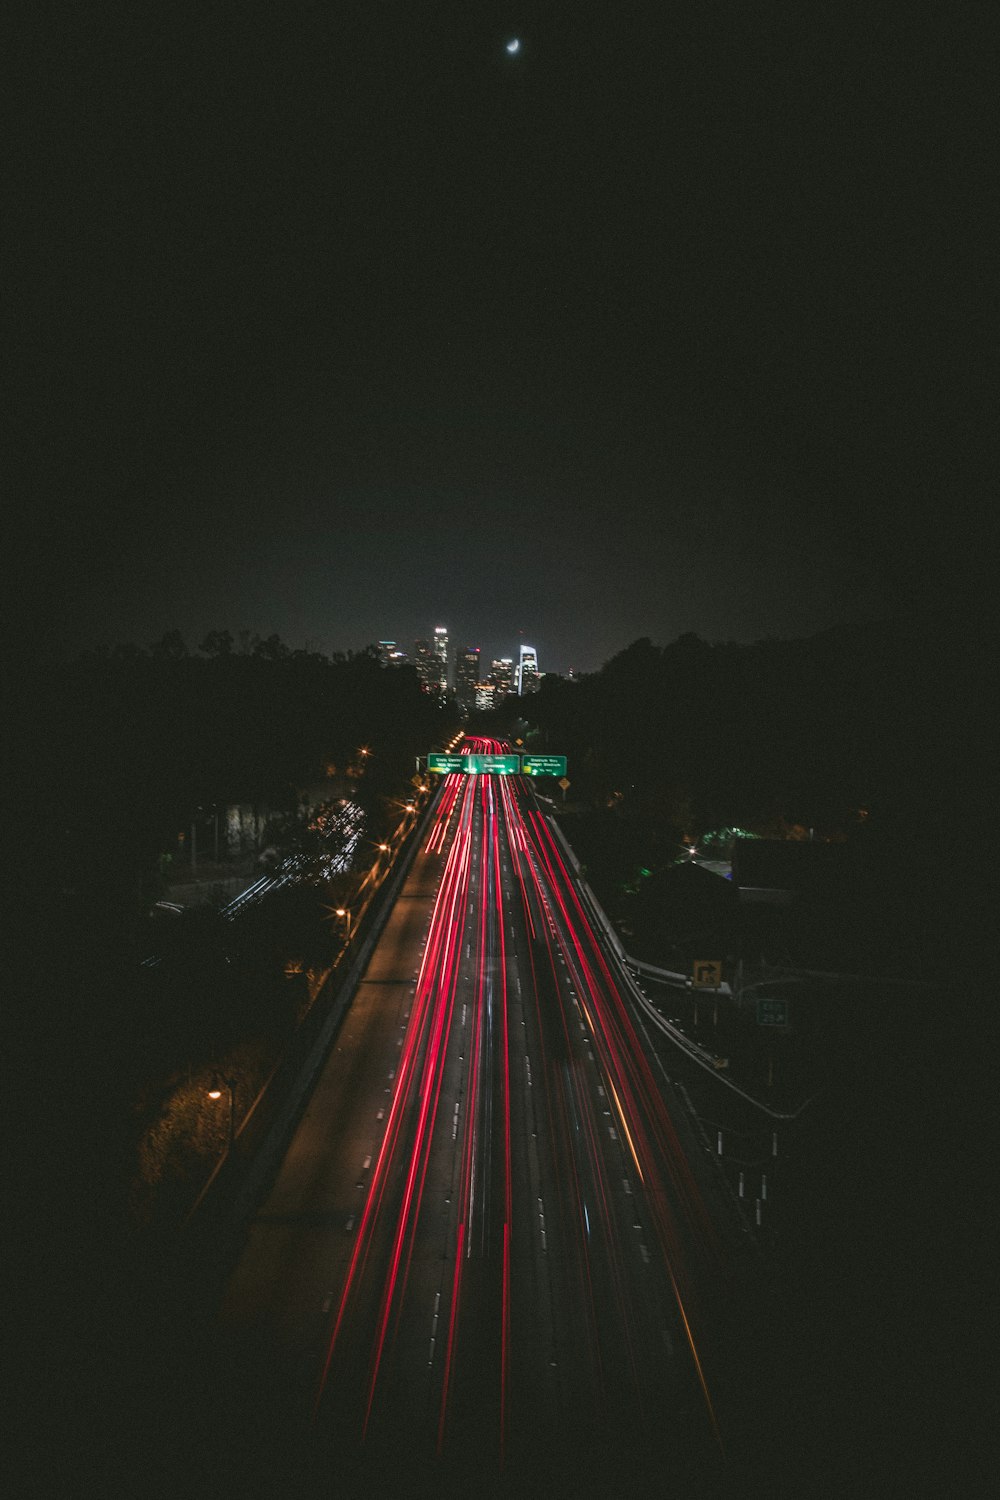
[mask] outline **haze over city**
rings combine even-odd
[[[318,10],[245,8],[236,21],[171,12],[151,28],[124,5],[94,15],[59,7],[25,30],[14,159],[21,194],[12,303],[17,451],[11,469],[22,605],[57,650],[127,639],[146,643],[178,628],[193,647],[212,628],[244,629],[334,651],[423,634],[439,619],[492,655],[525,632],[554,670],[593,670],[632,639],[789,637],[949,599],[958,572],[974,563],[967,525],[987,502],[975,237],[978,79],[970,35],[943,19],[939,33],[857,25],[845,11],[699,12],[638,4],[617,18],[585,4],[569,18],[522,6],[519,52],[505,50],[510,19],[501,5]]]

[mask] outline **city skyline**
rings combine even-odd
[[[437,625],[434,629],[433,641],[425,636],[414,638],[412,652],[408,653],[395,638],[381,637],[375,647],[382,667],[413,666],[424,686],[431,691],[451,690],[466,714],[473,709],[496,706],[505,696],[518,696],[535,691],[545,673],[540,669],[538,653],[534,645],[519,641],[517,658],[484,654],[480,647],[456,643],[451,647],[448,626]],[[567,675],[576,675],[571,665]]]
[[[977,561],[989,497],[977,240],[977,88],[952,99],[931,86],[948,45],[917,34],[874,41],[890,85],[873,91],[861,40],[846,17],[801,15],[772,38],[743,14],[689,13],[664,53],[660,7],[642,6],[610,36],[604,14],[527,15],[516,57],[504,50],[501,23],[446,3],[430,22],[410,7],[389,7],[377,40],[362,23],[290,14],[282,24],[251,5],[234,25],[173,19],[152,47],[122,14],[69,50],[51,16],[36,16],[37,72],[24,68],[24,118],[13,147],[24,192],[12,302],[16,443],[7,516],[24,635],[50,651],[227,629],[356,651],[392,629],[411,641],[438,608],[460,639],[506,655],[524,629],[553,671],[591,671],[639,636],[746,641],[807,636],[836,625],[949,604]],[[928,161],[947,184],[946,206],[927,188]]]

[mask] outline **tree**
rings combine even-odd
[[[278,635],[274,633],[265,640],[256,639],[252,653],[257,658],[274,661],[286,659],[290,654],[290,648],[283,643]]]
[[[233,652],[234,642],[231,632],[227,630],[214,630],[209,632],[198,648],[203,654],[214,657],[230,656]]]
[[[175,629],[166,632],[160,640],[152,645],[150,649],[151,656],[155,660],[181,660],[187,658],[188,654],[187,646],[181,633]]]

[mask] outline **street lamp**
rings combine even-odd
[[[235,1093],[236,1081],[230,1077],[222,1080],[228,1092],[229,1113],[228,1118],[228,1143],[227,1150],[231,1151],[235,1141]],[[222,1098],[222,1090],[217,1086],[208,1091],[208,1097],[214,1101]]]
[[[351,911],[342,907],[335,909],[335,914],[339,917],[346,919],[346,940],[350,942],[352,919]]]

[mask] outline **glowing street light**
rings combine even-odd
[[[222,1081],[228,1093],[229,1110],[228,1115],[228,1140],[227,1151],[231,1151],[235,1141],[235,1094],[236,1080],[231,1078],[227,1078]],[[222,1089],[217,1085],[208,1091],[208,1098],[214,1101],[222,1099]]]
[[[349,941],[351,936],[352,916],[350,910],[342,907],[335,909],[335,915],[346,920],[346,940]]]

